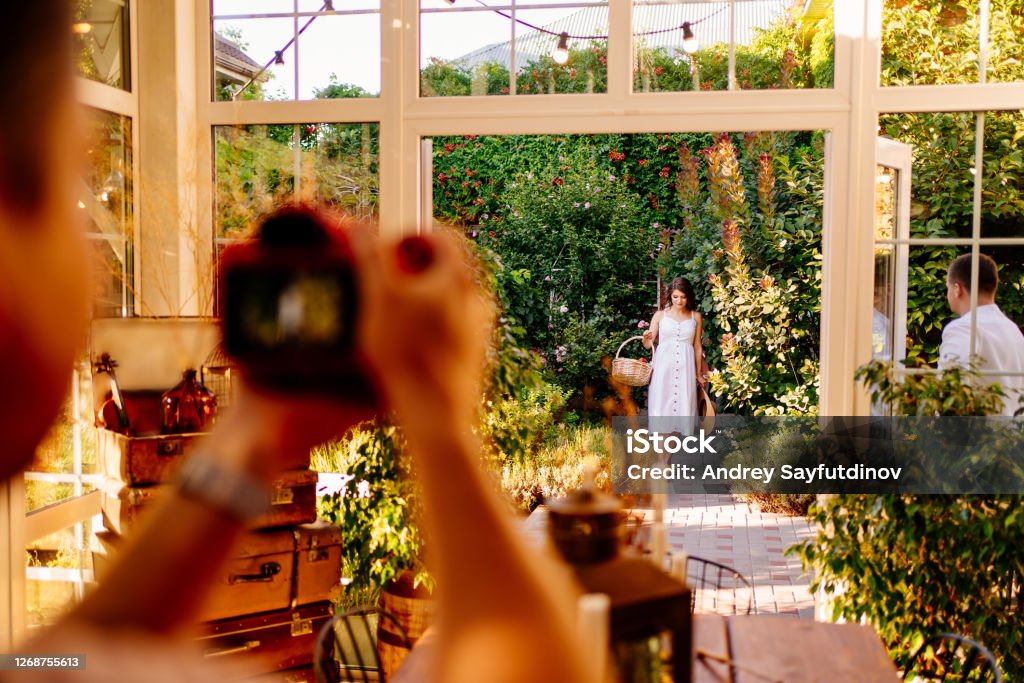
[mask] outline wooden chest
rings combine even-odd
[[[184,456],[203,434],[198,433],[188,434],[140,436],[128,436],[105,429],[97,429],[98,458],[101,472],[107,477],[125,482],[129,486],[149,485],[167,482],[172,479]]]
[[[282,529],[246,532],[239,539],[220,569],[210,593],[200,611],[199,621],[213,621],[231,618],[239,615],[292,609],[299,605],[331,600],[341,591],[341,536],[338,528],[323,522]],[[112,535],[97,535],[107,558],[114,558],[123,540]]]
[[[273,484],[271,497],[272,507],[267,513],[254,520],[250,528],[259,529],[309,523],[316,520],[316,496],[317,474],[309,470],[297,470],[283,473]],[[169,485],[128,486],[123,480],[108,478],[101,485],[101,508],[106,528],[124,536],[143,518],[153,502],[162,496],[169,489]]]
[[[255,672],[267,672],[291,670],[297,675],[292,680],[298,681],[313,680],[304,677],[308,672],[297,667],[307,667],[312,663],[316,636],[323,626],[333,616],[333,604],[327,600],[291,608],[212,622],[204,625],[199,641],[207,659],[237,657]]]

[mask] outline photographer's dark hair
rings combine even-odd
[[[995,292],[998,284],[998,269],[993,259],[985,254],[979,254],[978,287],[980,293],[989,294]],[[960,284],[969,292],[971,288],[971,254],[965,254],[958,257],[950,264],[948,273],[951,281]]]
[[[0,43],[0,60],[9,76],[0,92],[0,201],[12,209],[29,213],[39,207],[48,190],[45,158],[39,151],[39,132],[49,127],[56,103],[68,97],[72,83],[71,16],[69,3],[63,0],[39,0],[32,2],[5,2],[0,9],[0,22],[5,28],[5,37]]]
[[[684,293],[687,299],[687,305],[690,310],[696,310],[697,304],[696,296],[693,288],[688,279],[680,276],[673,279],[666,288],[662,291],[660,307],[665,308],[669,306],[671,302],[671,295],[673,291],[680,291]]]

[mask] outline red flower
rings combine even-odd
[[[560,186],[564,185],[564,180],[561,178],[557,177],[552,180],[552,185],[555,186]]]
[[[648,161],[647,159],[640,159],[637,163],[641,166],[647,165]]]

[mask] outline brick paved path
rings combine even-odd
[[[668,499],[665,514],[670,549],[711,560],[733,567],[745,576],[754,585],[756,613],[771,613],[814,619],[814,600],[809,591],[809,578],[801,575],[801,568],[797,557],[783,555],[785,548],[811,535],[813,531],[805,518],[762,512],[725,494],[671,494]]]

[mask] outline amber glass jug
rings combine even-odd
[[[184,372],[182,381],[161,396],[161,426],[163,434],[188,433],[202,431],[211,425],[216,411],[216,395],[196,380],[196,370],[190,368]]]

